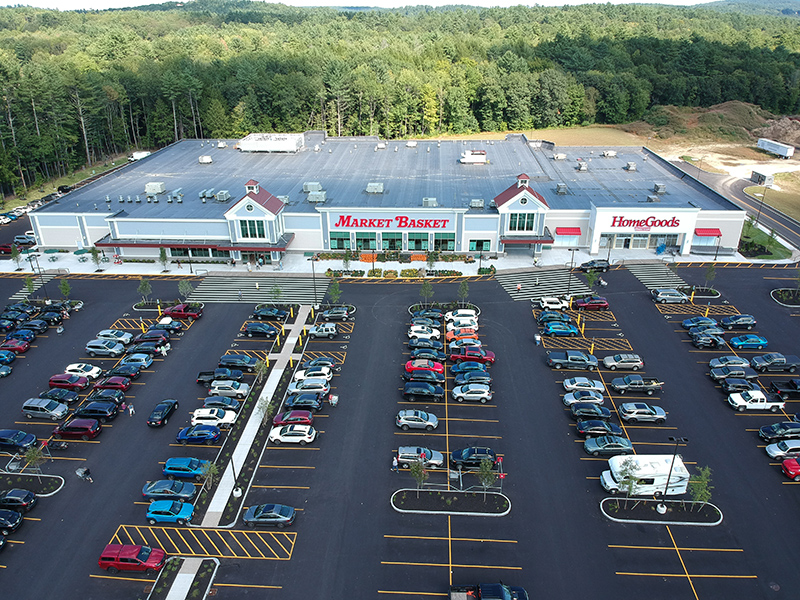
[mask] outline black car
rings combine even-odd
[[[326,321],[335,320],[347,321],[350,317],[350,313],[348,307],[336,307],[323,311],[321,315],[322,319]]]
[[[37,334],[41,334],[46,332],[49,328],[49,324],[45,321],[41,319],[35,319],[25,323],[25,328],[33,331]]]
[[[243,516],[243,523],[249,527],[264,526],[274,526],[279,528],[283,528],[294,523],[296,513],[294,508],[279,504],[262,504],[250,506]]]
[[[108,377],[117,376],[126,377],[132,380],[137,379],[141,373],[141,365],[135,364],[119,364],[114,367],[103,372],[102,377]]]
[[[443,387],[425,382],[415,381],[405,383],[403,394],[404,399],[409,401],[426,400],[436,402],[444,399],[444,391]]]
[[[162,354],[162,348],[165,348],[167,342],[150,341],[146,342],[142,342],[137,344],[132,344],[125,349],[125,355],[140,354],[146,354],[150,356],[156,356]]]
[[[205,398],[203,408],[220,408],[227,410],[238,411],[240,407],[240,402],[233,398],[222,396],[211,396],[209,397]]]
[[[248,337],[260,336],[269,338],[274,337],[278,334],[278,329],[269,324],[257,322],[247,323],[242,332]]]
[[[17,530],[23,521],[23,514],[14,510],[4,509],[0,509],[0,532],[2,535],[7,536],[11,533]]]
[[[491,384],[492,380],[490,373],[486,371],[475,370],[475,371],[466,372],[457,374],[455,379],[454,386],[459,386],[476,383],[485,384]]]
[[[39,394],[39,398],[45,398],[55,400],[67,404],[71,404],[80,399],[78,393],[73,391],[62,388],[52,388]]]
[[[163,329],[148,329],[148,330],[135,336],[132,340],[133,343],[138,343],[150,341],[165,344],[170,341],[170,336],[169,332]]]
[[[118,414],[118,405],[112,401],[94,401],[80,406],[74,413],[75,417],[96,419],[101,423],[105,423],[115,418]]]
[[[760,387],[757,383],[749,381],[745,379],[737,378],[725,378],[721,383],[722,389],[727,393],[755,390],[759,390]]]
[[[323,366],[328,367],[333,369],[337,364],[335,359],[329,357],[323,356],[322,356],[306,361],[302,364],[302,369],[307,369],[311,367]]]
[[[251,356],[242,354],[227,354],[220,357],[218,364],[218,368],[233,368],[238,369],[252,373],[255,369],[257,358]]]
[[[442,342],[436,340],[422,339],[410,339],[408,342],[408,347],[412,350],[422,348],[426,348],[438,350],[442,350],[444,346]]]
[[[757,321],[752,315],[746,314],[736,314],[738,315],[733,315],[722,318],[719,323],[721,327],[729,330],[734,329],[743,329],[750,330],[757,325]]]
[[[284,408],[287,410],[309,410],[312,412],[316,412],[322,409],[324,402],[324,395],[316,393],[302,393],[288,396],[284,402]]]
[[[783,440],[800,439],[800,423],[794,422],[781,422],[770,425],[762,426],[759,430],[759,437],[768,443],[773,443]]]
[[[596,259],[583,263],[578,267],[582,272],[599,271],[603,272],[607,272],[610,266],[610,264],[607,260],[603,259]]]
[[[17,324],[13,321],[6,319],[0,319],[0,333],[6,333],[12,331],[16,328]]]
[[[610,410],[604,407],[592,403],[578,402],[580,403],[575,403],[570,406],[570,412],[573,418],[577,420],[582,419],[590,419],[607,420],[611,418]]]
[[[35,435],[18,430],[8,429],[0,430],[0,451],[5,451],[13,453],[24,452],[37,445],[37,439]]]
[[[698,334],[692,338],[692,344],[698,348],[718,348],[724,346],[726,342],[723,338],[717,335]]]
[[[567,314],[560,311],[545,310],[540,313],[537,318],[537,324],[542,325],[552,321],[568,323],[572,321],[571,317]]]
[[[86,398],[86,402],[103,401],[111,401],[118,405],[122,404],[125,400],[125,395],[123,391],[118,389],[94,389]]]
[[[589,419],[587,420],[579,420],[577,423],[577,433],[583,437],[593,437],[611,435],[620,436],[624,436],[623,430],[615,424],[605,421],[597,419]]]
[[[422,370],[417,370],[409,372],[404,370],[403,379],[408,382],[413,381],[430,383],[436,385],[444,385],[445,377],[443,374],[432,371]]]
[[[25,322],[29,319],[29,315],[23,312],[11,310],[7,310],[0,315],[0,319],[5,320],[11,321],[18,325]]]
[[[170,334],[179,334],[183,329],[183,323],[178,320],[167,318],[168,319],[163,319],[152,324],[148,327],[148,331],[158,330],[162,330]]]
[[[270,307],[262,307],[256,308],[251,317],[252,319],[261,320],[280,320],[285,319],[288,315],[287,311],[282,310]]]
[[[32,316],[39,312],[39,308],[31,304],[22,302],[23,303],[16,303],[6,306],[4,310],[9,311],[17,311],[25,313],[30,316]]]
[[[411,359],[426,359],[438,362],[444,362],[447,358],[447,354],[441,351],[430,348],[417,348],[411,351]]]
[[[457,469],[479,469],[483,459],[488,459],[492,461],[493,468],[498,468],[498,463],[496,454],[491,448],[485,447],[469,447],[462,449],[453,451],[451,454],[450,463],[451,467]]]
[[[165,399],[160,402],[153,410],[147,420],[148,427],[160,427],[166,425],[170,416],[172,415],[179,406],[177,399]]]
[[[37,502],[37,497],[32,491],[16,488],[0,492],[0,509],[7,509],[23,513],[30,511],[34,507]]]
[[[50,311],[49,312],[45,312],[37,316],[37,318],[46,322],[51,325],[60,325],[63,321],[62,313]]]

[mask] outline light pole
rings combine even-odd
[[[720,247],[721,239],[721,235],[719,236],[717,236],[717,243],[714,257],[714,261],[716,261],[718,256],[718,254]]]
[[[482,267],[482,243],[479,250],[479,266],[478,273],[480,276],[480,272]]]
[[[675,444],[672,460],[668,474],[664,492],[662,499],[666,497],[668,492],[672,472],[677,455],[679,444],[688,444],[689,439],[684,437],[677,437],[669,436],[667,439]],[[662,501],[658,506],[658,510],[660,514],[664,514],[666,511],[666,507]]]
[[[568,281],[567,300],[571,302],[570,298],[571,284],[571,274],[574,264],[574,253],[580,249],[576,248],[570,248],[568,249],[571,253],[570,267],[568,277]]]
[[[765,193],[761,194],[761,198],[754,225],[757,225],[759,221],[760,215],[761,214],[766,195],[766,192],[769,186],[765,185],[764,188],[764,192]]]
[[[313,297],[314,300],[312,305],[317,306],[316,298],[316,294],[315,271],[315,263],[318,259],[318,255],[314,254],[313,256],[308,259],[312,265],[312,275]]]

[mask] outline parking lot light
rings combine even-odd
[[[679,444],[688,444],[689,439],[684,437],[680,437],[668,436],[668,440],[675,444],[673,455],[666,483],[662,501],[657,507],[657,509],[660,514],[664,514],[667,510],[666,506],[663,502],[663,498],[666,498],[670,482],[672,472],[677,455]]]

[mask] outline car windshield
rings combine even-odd
[[[196,470],[199,466],[201,462],[197,459],[191,459],[188,464],[188,468],[192,470]]]
[[[788,445],[785,441],[782,441],[777,443],[777,448],[785,452],[789,450],[789,446]]]
[[[170,512],[174,514],[176,514],[180,512],[183,505],[181,502],[177,501],[173,501],[170,507]]]
[[[137,556],[137,559],[142,562],[146,562],[152,552],[151,548],[146,546],[142,546]]]
[[[13,442],[18,443],[22,442],[26,435],[24,431],[18,431],[9,439]]]

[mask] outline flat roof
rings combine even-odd
[[[542,195],[553,210],[589,210],[591,205],[631,207],[647,204],[647,196],[658,196],[658,206],[720,210],[741,210],[735,205],[647,149],[636,147],[615,147],[616,156],[605,158],[600,147],[561,147],[546,149],[520,135],[510,135],[504,140],[380,141],[375,138],[327,138],[306,134],[306,147],[295,153],[242,153],[233,147],[238,140],[227,140],[228,148],[217,148],[216,141],[184,140],[156,152],[36,210],[41,213],[96,213],[95,209],[110,215],[124,211],[124,219],[221,219],[226,210],[245,195],[245,183],[253,179],[273,195],[289,198],[285,212],[315,214],[317,204],[310,202],[302,184],[319,181],[327,199],[320,206],[341,210],[353,207],[410,209],[423,207],[422,198],[436,198],[439,207],[469,209],[469,214],[494,213],[489,207],[490,200],[514,183],[521,172],[530,175],[530,186]],[[460,164],[459,157],[467,150],[486,150],[488,164]],[[232,197],[226,203],[199,199],[201,190],[227,190]],[[166,193],[158,195],[159,203],[147,202],[145,184],[163,181]],[[166,202],[170,192],[180,188],[183,194],[182,203]],[[366,193],[369,183],[383,183],[383,193]],[[472,199],[484,199],[484,208],[469,208]],[[212,164],[199,164],[199,156],[212,156]],[[565,194],[556,192],[557,183],[567,184]],[[654,184],[664,184],[663,193],[654,193]],[[564,160],[553,160],[554,153],[567,155]],[[578,169],[580,162],[587,165],[585,172]],[[634,162],[635,170],[625,168]]]

